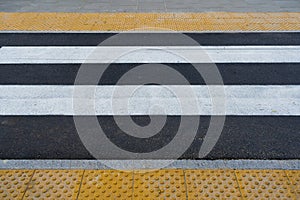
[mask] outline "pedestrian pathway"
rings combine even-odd
[[[75,12],[90,13],[113,12],[300,12],[300,2],[297,0],[266,0],[262,1],[258,0],[186,0],[185,1],[179,0],[91,0],[66,0],[62,1],[56,0],[48,0],[38,1],[34,0],[18,1],[2,0],[0,3],[0,12]]]

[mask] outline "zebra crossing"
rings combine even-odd
[[[186,33],[203,46],[190,46],[172,39],[172,33],[130,33],[130,39],[121,44],[96,46],[101,42],[114,35],[114,33],[0,33],[0,126],[1,136],[0,155],[2,159],[93,159],[94,157],[82,143],[73,120],[73,116],[79,116],[91,122],[94,115],[111,142],[128,151],[144,153],[156,151],[169,144],[176,135],[182,116],[192,120],[194,116],[200,117],[200,123],[190,146],[179,158],[196,159],[213,117],[224,117],[225,121],[219,138],[211,151],[203,159],[299,159],[300,147],[300,33]],[[129,96],[139,82],[138,80],[130,79],[123,83],[117,83],[123,76],[139,65],[161,63],[178,72],[188,79],[187,83],[171,79],[164,85],[142,85],[128,103]],[[135,138],[127,135],[114,121],[114,116],[125,118],[130,116],[137,125],[144,127],[166,115],[165,126],[150,138]],[[101,78],[96,84],[88,78],[83,82],[75,84],[80,70],[83,64],[93,71],[104,69],[108,65]],[[210,62],[214,64],[222,78],[223,86],[216,80],[212,80],[207,84],[206,79],[197,72],[197,68],[211,68]],[[82,103],[82,108],[74,111],[74,93],[77,89],[81,91],[79,104]],[[218,102],[224,102],[222,109],[213,109],[214,105],[211,95]],[[183,111],[177,98],[183,99],[188,107]],[[111,104],[115,89],[121,92]],[[192,127],[184,126],[183,129],[187,134],[192,131]],[[83,107],[92,100],[93,110]],[[160,105],[160,109],[152,109],[153,102]],[[195,96],[186,96],[188,90],[194,91]],[[90,56],[96,51],[102,57]],[[103,159],[116,158],[106,154]],[[180,95],[174,95],[170,90],[176,90]],[[126,159],[127,156],[119,155],[118,159]],[[169,157],[163,157],[160,159],[172,159],[172,153]],[[136,40],[143,40],[144,44],[140,45]],[[129,103],[128,107],[118,106]],[[193,64],[202,64],[194,68]],[[223,91],[223,96],[216,91]],[[162,80],[166,74],[161,73]],[[127,56],[125,52],[133,52]],[[198,103],[193,105],[195,98]]]

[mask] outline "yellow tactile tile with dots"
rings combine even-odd
[[[239,189],[237,180],[233,170],[186,170],[185,172],[187,189],[188,195],[188,199],[241,199],[241,195]]]
[[[23,196],[32,176],[34,172],[33,170],[0,170],[0,199],[22,199]]]
[[[254,12],[243,13],[221,12],[197,13],[20,13],[0,12],[0,31],[124,31],[147,30],[156,31],[154,30],[179,31],[296,31],[300,30],[300,12],[289,13],[291,12],[274,13],[270,12],[266,13]]]
[[[82,173],[83,175],[83,170],[70,170],[72,171],[64,170],[36,170],[30,182],[29,183],[23,199],[54,199],[52,200],[61,199],[76,199],[78,194],[81,181]]]
[[[91,199],[131,199],[133,194],[133,171],[105,170],[86,170],[84,174],[78,199],[82,199],[86,200]]]
[[[296,195],[296,199],[300,199],[300,171],[298,170],[289,170],[287,171],[286,172],[286,173],[290,182],[292,185],[292,187]]]
[[[193,170],[173,169],[162,169],[160,170],[139,170],[129,171],[107,170],[4,170],[0,170],[0,199],[6,200],[17,199],[123,199],[198,199],[288,199],[300,199],[299,194],[300,170],[224,170],[220,169],[206,170],[197,169]]]
[[[290,182],[289,181],[286,173],[282,170],[236,170],[236,174],[242,195],[244,199],[296,199],[295,193]]]
[[[186,190],[185,185],[184,174],[183,170],[160,170],[156,171],[134,171],[134,199],[186,199]]]

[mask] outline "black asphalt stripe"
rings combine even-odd
[[[205,159],[300,159],[300,117],[291,117],[251,116],[227,116],[224,128],[217,144]],[[0,155],[1,159],[91,159],[93,158],[85,148],[81,142],[75,128],[73,120],[71,116],[0,116]],[[168,144],[176,132],[180,117],[168,116],[166,125],[159,135],[149,139],[139,139],[129,138],[125,135],[115,126],[112,116],[102,116],[98,118],[109,139],[124,149],[135,152],[148,152],[160,148],[164,145]],[[200,124],[197,135],[190,147],[181,158],[188,159],[196,159],[200,147],[209,125],[210,120],[210,116],[200,116]],[[136,116],[134,121],[143,126],[149,124],[149,117],[145,116]],[[189,127],[185,127],[186,132],[190,131]],[[126,159],[123,156],[118,159]],[[186,116],[189,118],[197,116]]]
[[[0,46],[97,46],[108,38],[117,34],[115,33],[0,33]],[[200,45],[207,46],[240,45],[300,45],[300,32],[276,32],[271,33],[265,32],[263,33],[186,33],[185,35],[197,41]],[[158,46],[174,46],[191,45],[185,37],[177,36],[182,33],[122,33],[122,34],[105,44],[106,45],[116,45],[133,46],[137,45]]]
[[[293,85],[300,84],[300,63],[283,63],[279,64],[217,64],[217,66],[225,84],[230,85]],[[79,68],[80,68],[80,64],[2,64],[0,67],[0,85],[14,84],[35,85],[43,84],[52,85],[73,85]],[[106,70],[101,78],[101,84],[106,85],[114,85],[122,75],[140,64],[112,64]],[[204,85],[204,80],[191,64],[166,64],[171,68],[176,70],[186,77],[192,85]],[[97,64],[99,65],[89,65],[94,70],[98,70],[98,68],[105,67],[106,65]],[[95,84],[88,79],[87,80],[81,84]],[[136,84],[136,80],[129,80],[128,85],[132,84]],[[175,85],[179,82],[175,80],[169,84]],[[219,84],[213,82],[210,84]],[[202,65],[208,67],[210,66],[204,65]]]

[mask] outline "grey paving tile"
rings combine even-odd
[[[158,13],[162,13],[167,11],[164,9],[137,9],[137,12],[148,13],[155,13],[153,12]]]
[[[281,8],[281,12],[300,12],[300,9],[298,8]]]
[[[249,12],[282,12],[284,11],[280,8],[273,9],[271,8],[254,8],[248,11]]]
[[[203,7],[193,7],[192,5],[188,6],[174,5],[166,5],[166,8],[169,9],[180,9],[184,10],[189,9],[194,9],[192,8],[196,9],[200,9],[203,10]]]
[[[299,6],[300,5],[300,1],[274,1],[275,6],[276,5],[285,6]]]
[[[138,3],[142,3],[140,4],[145,3],[165,3],[165,0],[138,0]]]
[[[48,3],[56,3],[60,1],[58,0],[27,0],[30,1],[30,2],[35,4]]]
[[[97,10],[101,9],[100,10],[104,8],[111,8],[111,7],[110,3],[89,3],[91,4],[87,4],[81,7],[81,9],[88,10],[94,9]]]
[[[176,3],[171,3],[165,2],[167,7],[183,7],[181,8],[189,7],[190,4],[186,5],[187,4],[180,3],[174,4]]]
[[[19,7],[12,7],[8,6],[10,7],[6,6],[0,6],[0,12],[15,12],[19,10],[20,9],[22,8]]]
[[[74,7],[83,6],[87,4],[88,3],[85,3],[81,1],[60,1],[55,4],[54,5],[58,6],[56,7],[60,7],[64,6],[62,7],[67,7],[71,8]]]
[[[177,13],[186,12],[211,12],[209,11],[203,11],[203,9],[195,8],[168,8],[167,7],[166,12],[179,12]]]
[[[109,3],[112,1],[110,0],[84,0],[85,3]]]
[[[257,0],[246,0],[244,1],[248,4],[257,5],[266,4],[266,2],[265,1]]]
[[[144,9],[148,10],[146,9],[154,10],[159,9],[157,10],[163,9],[164,11],[165,7],[165,4],[163,3],[143,3],[145,4],[140,4],[138,5],[138,9]]]
[[[115,6],[110,7],[112,8],[112,11],[119,12],[136,12],[137,10],[137,6],[119,6],[117,7]]]
[[[27,5],[31,3],[33,1],[29,0],[23,0],[25,1],[17,0],[13,1],[9,0],[1,0],[1,4],[2,3],[6,5]]]
[[[36,10],[40,10],[38,7],[34,6],[26,6],[24,7],[23,7],[17,10],[19,12],[34,12]]]
[[[52,6],[48,6],[46,7],[41,7],[37,9],[39,13],[40,12],[80,12],[81,7],[80,6],[76,7],[70,7],[72,8],[64,6],[60,7]],[[36,12],[36,10],[28,10],[26,11],[22,11],[25,12]]]
[[[137,0],[126,0],[122,1],[124,0],[118,1],[111,0],[113,1],[109,2],[112,4],[110,5],[117,6],[125,6],[129,5],[127,6],[132,6],[137,5]]]
[[[18,3],[14,2],[1,2],[1,4],[0,5],[3,10],[17,10],[25,6],[29,6],[32,5],[28,2],[22,2]]]

